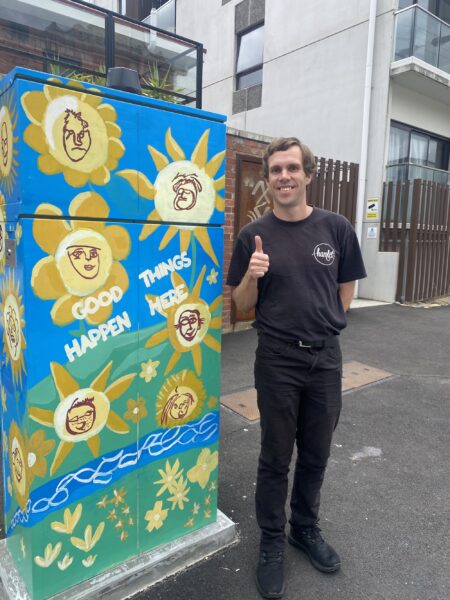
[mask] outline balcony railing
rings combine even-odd
[[[447,185],[450,185],[450,172],[430,167],[420,165],[410,162],[409,162],[386,166],[386,181],[389,182],[403,181],[419,179]]]
[[[396,40],[393,60],[396,61],[413,56],[450,74],[450,26],[436,16],[416,4],[400,11],[396,15]]]
[[[161,99],[201,107],[203,48],[202,44],[79,0],[0,0],[0,77],[16,66],[20,66],[80,80],[95,84],[104,85],[109,67],[122,66],[138,70],[144,94]]]

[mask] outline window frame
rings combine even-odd
[[[408,164],[414,164],[420,166],[434,168],[447,171],[449,170],[450,148],[450,139],[413,126],[408,125],[391,119],[390,126],[390,136],[392,127],[404,130],[408,133],[408,154],[406,162]],[[428,140],[427,151],[427,160],[425,164],[413,162],[411,158],[411,135],[415,133],[419,135],[426,136]],[[435,141],[443,143],[442,150],[442,158],[441,163],[445,166],[440,166],[430,165],[428,160],[430,148],[430,141]],[[394,166],[406,163],[403,162],[392,162],[388,155],[387,166]]]
[[[265,21],[261,21],[243,30],[236,34],[236,38],[237,44],[236,49],[235,72],[235,88],[237,92],[254,86],[241,87],[239,86],[240,79],[247,75],[261,71],[261,81],[252,85],[262,85],[262,75],[264,62],[263,57],[261,63],[256,63],[250,67],[238,71],[239,54],[243,37],[256,30],[261,28],[264,29]],[[263,36],[262,45],[262,56],[264,52],[264,38]]]

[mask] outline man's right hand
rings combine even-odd
[[[264,276],[267,272],[269,268],[269,256],[263,252],[262,240],[260,236],[256,235],[255,238],[255,250],[250,259],[249,264],[248,270],[248,274],[250,278],[256,280]]]

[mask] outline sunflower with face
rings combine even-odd
[[[6,240],[7,236],[6,229],[5,215],[4,211],[5,199],[2,193],[0,191],[0,275],[4,271],[6,259]]]
[[[106,225],[104,221],[109,215],[109,206],[99,194],[92,192],[77,194],[69,206],[69,215],[75,218],[68,222],[61,218],[37,219],[33,220],[33,233],[35,240],[42,250],[48,254],[35,265],[32,272],[31,285],[36,295],[43,300],[56,300],[50,312],[55,324],[64,326],[80,318],[80,302],[87,297],[97,299],[104,292],[108,292],[114,286],[124,293],[128,288],[129,282],[127,272],[120,262],[128,256],[131,246],[130,238],[126,229],[117,225]],[[85,315],[87,322],[91,324],[104,323],[112,313],[112,302],[105,307],[98,303],[98,309]],[[36,211],[38,216],[61,217],[62,213],[59,208],[50,204],[41,204]],[[90,217],[98,219],[86,221],[75,217]]]
[[[21,509],[25,509],[28,501],[31,485],[35,477],[44,477],[47,470],[46,456],[52,451],[55,443],[53,440],[46,440],[44,432],[41,430],[36,431],[29,439],[27,433],[23,436],[17,424],[13,421],[10,427],[8,448],[9,452],[9,463],[10,467],[13,492]]]
[[[3,329],[3,346],[6,357],[6,361],[11,364],[12,375],[14,384],[18,384],[22,387],[22,376],[25,372],[25,364],[23,352],[26,347],[26,343],[24,333],[25,322],[23,318],[24,310],[18,284],[16,285],[11,274],[2,281],[0,309]]]
[[[18,163],[16,159],[18,137],[14,135],[18,119],[12,96],[4,94],[4,104],[0,106],[0,184],[3,188],[9,197],[14,187],[17,174]]]
[[[59,398],[59,403],[54,411],[35,407],[29,407],[30,417],[35,421],[45,426],[53,428],[60,441],[51,466],[50,472],[52,476],[59,468],[77,443],[85,442],[94,457],[98,457],[100,449],[100,434],[104,427],[117,434],[126,434],[130,431],[129,427],[118,414],[111,409],[111,403],[120,397],[129,387],[137,374],[133,373],[123,376],[107,386],[107,381],[113,364],[112,360],[101,372],[87,388],[82,388],[78,383],[62,365],[52,362],[50,366],[53,379]]]
[[[195,419],[201,412],[206,395],[202,382],[190,371],[186,369],[168,378],[159,392],[156,401],[156,416],[158,424],[165,428],[179,426]]]
[[[151,336],[146,343],[146,348],[151,348],[169,339],[174,351],[163,374],[168,374],[177,364],[183,353],[191,352],[196,372],[199,376],[202,368],[202,355],[201,344],[203,343],[216,352],[220,353],[220,343],[208,333],[209,329],[220,330],[222,321],[221,316],[211,317],[213,313],[219,308],[222,298],[221,294],[209,305],[200,297],[201,289],[207,267],[204,265],[193,288],[181,302],[165,310],[155,302],[156,297],[149,294],[145,296],[147,301],[157,308],[158,312],[167,319],[167,327]],[[171,272],[172,287],[188,290],[188,286],[178,272]]]
[[[225,200],[218,192],[224,189],[225,176],[213,179],[222,165],[226,151],[219,152],[208,161],[208,149],[209,129],[203,133],[189,159],[174,138],[169,127],[166,133],[165,142],[167,153],[172,160],[151,145],[147,147],[159,173],[153,185],[145,175],[137,170],[127,169],[116,173],[127,180],[135,191],[143,198],[154,202],[154,209],[146,218],[150,221],[162,221],[176,223],[209,223],[214,210],[224,212]],[[219,264],[211,243],[207,229],[202,226],[187,226],[179,227],[171,225],[160,242],[159,250],[164,249],[176,234],[180,235],[180,252],[187,251],[193,237],[196,239],[215,264]],[[139,239],[144,240],[159,228],[159,224],[144,224]]]
[[[24,141],[39,154],[38,163],[39,170],[47,175],[62,173],[67,183],[74,187],[81,187],[90,181],[96,185],[106,185],[110,179],[110,171],[116,169],[119,161],[126,149],[120,140],[121,130],[116,121],[117,115],[112,105],[102,103],[100,92],[94,88],[85,89],[83,85],[72,83],[71,87],[79,87],[81,91],[55,85],[45,85],[42,91],[32,91],[24,93],[21,98],[22,107],[31,123],[24,132]],[[61,83],[55,79],[53,83]]]

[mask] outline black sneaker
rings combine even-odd
[[[307,554],[313,566],[321,572],[331,573],[339,570],[340,566],[340,557],[332,547],[323,539],[318,526],[313,526],[302,528],[291,528],[288,538],[289,543]]]
[[[256,585],[259,592],[263,598],[272,599],[282,598],[285,590],[283,566],[283,552],[273,552],[261,551],[256,573]]]

